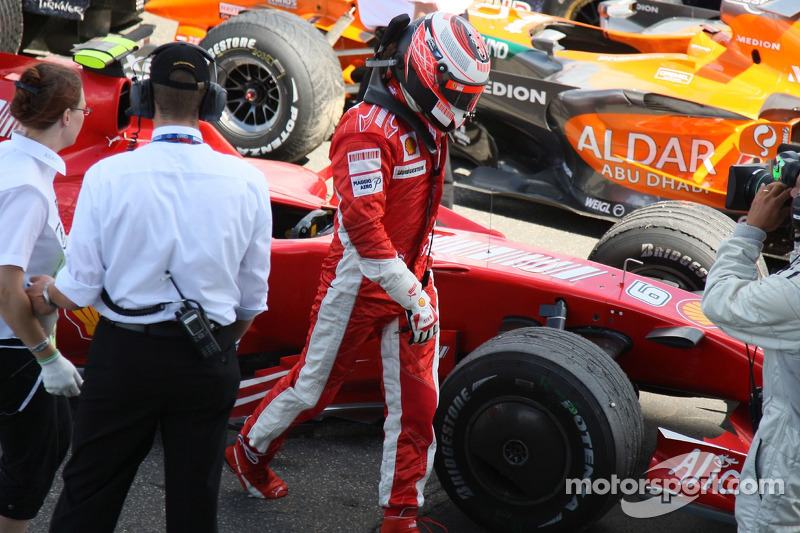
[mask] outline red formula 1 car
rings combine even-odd
[[[704,491],[685,491],[691,503],[728,515],[733,511],[733,495],[724,491],[734,485],[753,434],[748,405],[749,360],[743,345],[719,331],[702,315],[698,295],[614,268],[508,240],[448,210],[443,210],[434,239],[434,266],[441,305],[441,405],[434,424],[439,444],[436,466],[439,479],[455,503],[474,520],[493,531],[577,531],[601,517],[619,498],[618,491],[594,490],[613,480],[638,480],[642,473],[634,471],[642,449],[643,425],[636,389],[681,395],[709,396],[741,403],[728,418],[732,429],[714,442],[693,441],[664,430],[644,484],[663,493],[660,498],[625,503],[626,508],[675,500],[689,481],[703,480]],[[240,360],[244,376],[234,416],[248,415],[274,381],[284,374],[304,345],[321,263],[330,242],[335,205],[327,202],[324,183],[317,174],[290,164],[253,159],[270,183],[275,220],[269,310],[258,317],[239,345]],[[83,68],[87,104],[96,111],[87,119],[77,144],[64,152],[68,175],[55,181],[64,226],[69,229],[83,174],[94,161],[148,141],[153,123],[144,119],[139,127],[125,114],[131,81]],[[340,413],[382,404],[377,346],[364,345],[363,356],[351,372],[329,412]],[[74,362],[83,363],[98,315],[91,309],[62,312],[56,334],[59,349]],[[16,77],[37,60],[0,53],[0,137],[7,138],[16,124],[7,110]],[[716,210],[688,203],[687,211],[715,232]],[[204,140],[222,152],[237,153],[212,127],[202,124]],[[678,457],[695,457],[672,468],[663,466]],[[761,358],[754,363],[756,384],[761,382]]]

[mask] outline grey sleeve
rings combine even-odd
[[[800,347],[800,274],[795,265],[782,272],[760,279],[757,264],[765,235],[760,229],[740,224],[731,238],[726,239],[721,243],[716,260],[709,273],[705,290],[702,299],[702,310],[711,321],[731,336],[749,344],[766,348],[797,351]]]

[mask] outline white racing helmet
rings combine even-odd
[[[400,59],[391,69],[399,83],[411,108],[425,116],[435,127],[444,132],[453,131],[464,123],[468,115],[473,113],[480,95],[488,81],[490,66],[490,60],[486,44],[476,29],[462,17],[440,12],[434,12],[412,22],[398,41],[396,57]]]

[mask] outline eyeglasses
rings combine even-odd
[[[90,116],[93,111],[93,109],[89,107],[82,108],[76,107],[71,107],[70,109],[74,110],[81,111],[85,117],[86,117]]]

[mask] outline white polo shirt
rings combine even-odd
[[[100,314],[112,320],[131,323],[151,323],[174,319],[181,305],[175,302],[159,313],[137,317],[120,316],[101,302],[100,296],[104,287],[115,304],[128,310],[180,300],[175,286],[163,276],[170,271],[183,295],[201,303],[211,319],[225,326],[237,319],[250,319],[266,309],[270,255],[272,219],[268,187],[264,174],[241,158],[214,152],[208,145],[155,141],[130,152],[114,155],[95,164],[87,171],[77,203],[66,254],[66,265],[56,277],[56,287],[79,306],[93,305]],[[154,129],[153,139],[163,136],[200,138],[200,131],[191,128],[171,126]]]
[[[9,140],[0,143],[0,216],[0,265],[18,266],[24,270],[24,282],[28,281],[31,276],[45,274],[53,276],[63,264],[66,241],[63,227],[59,216],[53,184],[56,173],[65,174],[65,163],[57,153],[36,141],[30,139],[15,131]],[[0,319],[0,339],[16,337],[9,326]]]

